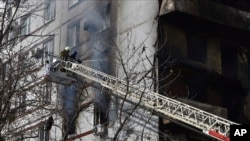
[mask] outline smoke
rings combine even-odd
[[[90,37],[87,46],[91,48],[91,50],[89,50],[88,54],[91,54],[89,59],[92,60],[97,60],[95,61],[91,61],[90,67],[97,70],[101,71],[105,73],[109,73],[109,59],[108,61],[109,47],[108,49],[109,44],[108,40],[110,36],[110,35],[107,29],[109,28],[109,7],[110,7],[108,3],[105,3],[105,4],[101,6],[97,6],[96,8],[92,9],[89,11],[84,19],[84,25],[82,30],[87,30],[85,31],[89,32]],[[62,92],[63,106],[65,114],[65,119],[68,121],[67,125],[71,121],[75,113],[75,109],[77,105],[77,97],[76,84],[72,84],[71,86],[63,86],[62,88]],[[100,84],[98,83],[94,83],[94,87],[97,88],[94,92],[95,95],[94,100],[96,107],[99,111],[97,112],[101,115],[97,115],[100,117],[104,117],[104,119],[100,119],[101,121],[99,122],[107,122],[105,118],[107,118],[108,113],[107,113],[109,105],[109,96],[102,94],[102,88]],[[86,52],[80,52],[80,54],[86,54]]]
[[[111,44],[108,42],[108,37],[109,39],[110,35],[108,31],[109,25],[109,3],[108,5],[107,3],[103,5],[95,8],[95,9],[90,10],[85,18],[84,30],[88,31],[90,34],[90,40],[88,44],[88,45],[91,49],[92,54],[91,56],[91,60],[97,60],[92,62],[91,67],[94,69],[101,71],[105,73],[109,73],[109,60],[108,62],[109,47],[107,47]],[[101,85],[99,83],[95,83],[94,85],[97,89],[94,91],[95,95],[94,102],[95,100],[96,108],[99,109],[100,115],[98,116],[102,117],[106,117],[107,119],[108,112],[107,114],[109,103],[109,98],[106,94],[102,94],[101,88],[102,89]],[[102,118],[101,121],[102,123]]]
[[[92,36],[94,36],[104,30],[108,28],[109,28],[110,24],[109,18],[110,4],[108,3],[106,3],[101,6],[95,7],[97,8],[92,9],[89,11],[84,19],[85,21],[84,26],[84,30],[88,31],[91,35]]]

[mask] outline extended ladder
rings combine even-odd
[[[172,120],[181,122],[193,127],[197,128],[207,135],[211,137],[215,138],[219,140],[228,141],[230,140],[229,135],[230,129],[230,125],[236,125],[238,124],[228,120],[207,112],[191,106],[187,104],[181,102],[167,97],[151,91],[151,90],[145,88],[141,88],[137,85],[129,83],[127,85],[126,81],[120,79],[115,77],[96,70],[83,65],[61,60],[61,65],[67,70],[89,79],[96,82],[100,83],[103,87],[107,88],[113,91],[115,96],[122,98],[126,96],[126,100],[127,100],[133,103],[138,103],[142,106],[146,108],[151,109],[158,113],[167,117]]]

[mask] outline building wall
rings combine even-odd
[[[138,83],[143,88],[149,88],[154,90],[156,84],[153,79],[146,77],[139,81],[145,74],[151,77],[157,69],[156,61],[154,57],[155,52],[156,48],[157,34],[157,24],[158,6],[158,1],[129,1],[115,0],[111,2],[111,7],[112,11],[111,16],[112,21],[111,25],[113,36],[115,42],[112,48],[112,55],[116,56],[113,60],[111,66],[115,69],[111,71],[114,75],[131,83]],[[143,127],[139,126],[145,122],[141,121],[137,121],[144,118],[147,119],[151,116],[141,117],[136,117],[132,116],[131,118],[124,127],[124,128],[121,132],[119,139],[125,138],[129,140],[138,140],[142,138],[142,133],[139,131],[144,130],[143,140],[147,140],[146,138],[153,140],[158,140],[158,118],[154,115],[149,122],[153,122]],[[145,111],[141,109],[137,109],[134,114],[145,115],[150,115],[150,112]],[[134,108],[130,104],[126,104],[123,108],[125,112],[128,107]],[[119,120],[119,114],[115,117]],[[154,71],[148,72],[153,68]],[[130,130],[134,131],[131,134]],[[118,113],[120,112],[118,108]],[[120,125],[118,123],[118,128]]]

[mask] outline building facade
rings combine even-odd
[[[6,45],[4,53],[9,52],[9,58],[1,57],[1,62],[4,69],[4,74],[12,69],[7,69],[11,58],[16,58],[17,62],[23,62],[29,70],[25,69],[26,77],[17,82],[25,85],[22,91],[14,92],[15,96],[11,98],[12,105],[9,109],[15,112],[14,118],[8,117],[9,123],[5,124],[0,136],[8,140],[37,140],[41,141],[72,140],[143,140],[147,141],[166,140],[211,140],[206,137],[195,132],[193,128],[189,129],[167,119],[159,117],[150,110],[138,108],[136,103],[130,104],[126,100],[109,95],[110,91],[103,89],[100,84],[88,80],[79,76],[73,76],[61,75],[57,78],[48,78],[46,71],[47,65],[51,65],[59,56],[61,51],[67,46],[71,48],[71,53],[77,52],[76,58],[80,59],[84,65],[125,80],[128,84],[132,83],[186,103],[239,123],[249,123],[249,51],[248,34],[249,12],[246,6],[247,1],[199,0],[188,1],[184,0],[145,0],[139,1],[133,0],[69,0],[65,1],[53,0],[23,0],[19,1],[9,0],[5,11],[6,24],[10,23],[14,28],[4,33],[5,41],[1,42],[1,46]],[[10,76],[5,74],[3,81],[10,80]],[[70,85],[66,85],[70,79],[76,81]]]
[[[249,20],[248,16],[249,12],[246,5],[247,1],[238,1],[208,0],[204,1],[198,0],[194,1],[178,0],[166,1],[168,0],[162,0],[161,5],[159,21],[159,38],[162,46],[159,56],[159,65],[166,61],[166,54],[171,56],[173,62],[170,66],[160,70],[159,75],[168,75],[174,72],[173,77],[178,76],[174,82],[169,85],[162,88],[160,92],[185,102],[192,105],[239,123],[249,123],[249,52],[249,44],[248,37],[249,31],[248,26]],[[174,130],[176,127],[166,122],[161,130],[172,131],[183,140],[207,140],[198,137],[198,135],[190,133],[185,133],[185,129]],[[160,82],[162,86],[170,81]]]
[[[15,41],[12,46],[12,50],[13,54],[20,52],[20,61],[36,64],[36,68],[33,68],[36,76],[26,78],[31,82],[29,91],[25,91],[20,97],[12,99],[18,99],[18,104],[14,104],[13,109],[17,109],[21,105],[20,115],[16,116],[9,124],[7,124],[1,134],[6,140],[79,140],[111,140],[115,137],[118,141],[126,139],[135,140],[142,138],[145,140],[158,140],[158,119],[150,112],[140,109],[126,102],[117,98],[104,95],[105,92],[98,83],[92,82],[80,77],[72,77],[78,82],[69,86],[65,84],[69,76],[65,76],[58,80],[49,78],[46,74],[47,65],[52,63],[59,55],[62,50],[67,46],[71,48],[71,52],[77,51],[77,58],[81,60],[83,64],[106,73],[111,74],[128,81],[133,77],[135,81],[142,81],[141,86],[146,87],[145,82],[146,81],[153,85],[152,79],[147,79],[143,76],[154,67],[151,64],[154,49],[153,45],[157,37],[156,31],[157,27],[157,23],[154,18],[157,14],[158,10],[158,2],[139,2],[135,3],[131,1],[86,1],[78,0],[68,1],[46,0],[42,1],[30,0],[22,1],[8,1],[8,9],[15,17],[15,26],[17,30],[9,31],[8,38],[13,38]],[[132,15],[136,9],[142,9],[139,16],[143,16],[140,21],[128,21]],[[147,16],[142,14],[147,11],[143,6],[154,6],[155,11]],[[44,104],[39,103],[41,99],[45,100]],[[119,105],[124,102],[126,106],[120,107]],[[131,113],[131,108],[137,110]],[[128,20],[127,24],[122,22]],[[150,61],[143,61],[147,58]],[[132,52],[137,49],[136,53]],[[123,42],[123,38],[127,39]],[[134,77],[138,74],[138,78]],[[118,128],[120,131],[118,135]]]

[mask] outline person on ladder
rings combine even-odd
[[[66,46],[68,47],[64,47],[66,48],[60,52],[60,58],[63,60],[68,61],[70,51],[70,47]]]
[[[83,63],[82,62],[80,59],[76,59],[77,53],[75,50],[74,52],[70,54],[70,49],[71,51],[70,47],[66,46],[68,47],[64,47],[66,48],[60,52],[60,57],[62,60],[69,61],[75,61],[79,63]]]

